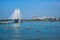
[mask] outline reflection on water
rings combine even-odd
[[[60,40],[60,22],[25,22],[20,24],[16,23],[18,24],[14,23],[16,24],[0,24],[0,40]]]
[[[20,23],[14,23],[16,24],[12,24],[11,26],[16,27],[20,27]]]

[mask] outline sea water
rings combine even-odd
[[[20,22],[22,23],[18,23],[6,24],[0,24],[0,40],[60,40],[60,22]]]

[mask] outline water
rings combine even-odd
[[[60,22],[23,22],[20,24],[16,24],[18,23],[12,24],[0,24],[0,40],[60,40]]]

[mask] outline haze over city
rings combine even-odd
[[[12,14],[13,12],[16,8],[20,8],[21,14],[21,18],[24,18],[29,19],[33,17],[34,16],[40,17],[44,16],[48,16],[46,17],[51,16],[56,17],[60,17],[60,1],[58,0],[0,0],[0,18],[9,18]]]

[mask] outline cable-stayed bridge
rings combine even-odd
[[[20,23],[21,18],[20,15],[20,9],[18,8],[17,7],[9,18],[2,18],[0,19],[0,23]]]

